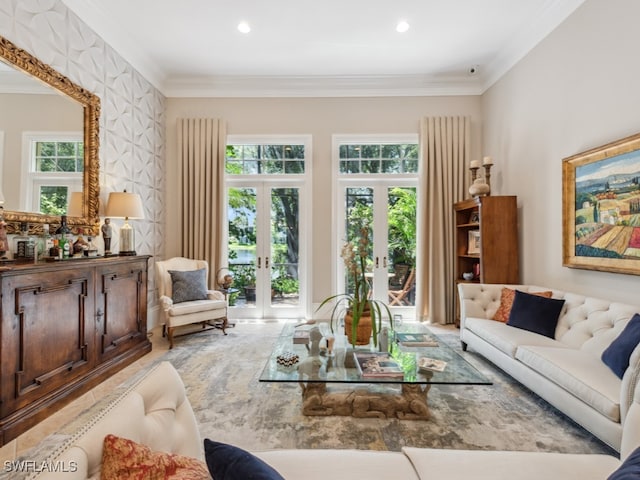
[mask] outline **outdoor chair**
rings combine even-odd
[[[401,288],[397,289],[388,289],[389,302],[389,306],[393,306],[412,305],[409,297],[411,293],[415,286],[415,270],[411,269],[405,279],[403,284]]]

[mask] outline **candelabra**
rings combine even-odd
[[[472,166],[470,167],[471,175],[471,181],[472,185],[473,183],[477,177],[477,172],[479,168],[479,166]]]
[[[485,172],[485,180],[486,184],[490,187],[491,186],[490,181],[490,172],[492,165],[491,163],[486,163],[482,166],[484,166]]]

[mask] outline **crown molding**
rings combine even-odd
[[[436,79],[421,75],[388,75],[362,76],[227,76],[174,78],[165,82],[163,93],[168,97],[360,97],[383,96],[435,96],[458,95],[478,95],[482,93],[481,80],[470,77],[458,78],[452,77]]]
[[[104,3],[97,0],[62,0],[69,9],[73,12],[147,80],[166,97],[357,97],[380,96],[440,96],[481,95],[521,60],[541,41],[580,6],[586,0],[545,0],[537,16],[530,19],[489,63],[481,66],[481,73],[473,76],[441,77],[418,75],[307,76],[241,76],[237,75],[167,77],[147,53],[141,50],[128,32],[112,20]]]

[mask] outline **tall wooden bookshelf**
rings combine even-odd
[[[456,285],[461,282],[519,284],[519,258],[518,235],[517,196],[483,196],[454,203],[456,235]],[[474,279],[464,280],[463,273],[474,272]]]

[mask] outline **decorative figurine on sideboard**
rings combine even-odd
[[[110,222],[110,218],[105,218],[104,223],[101,228],[103,238],[104,242],[105,256],[111,253],[110,246],[111,248],[112,228]]]

